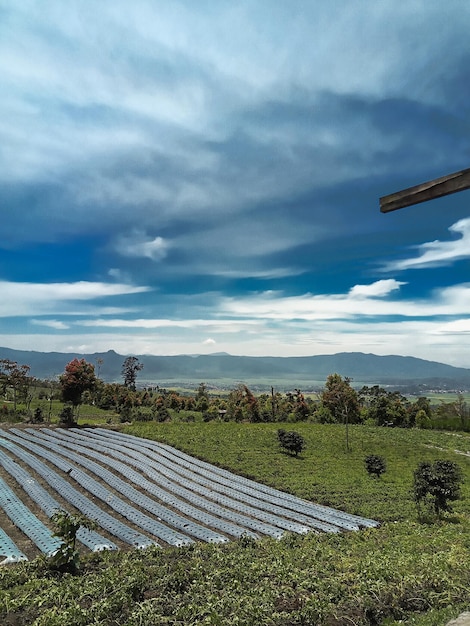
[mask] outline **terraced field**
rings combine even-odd
[[[105,429],[10,428],[0,430],[0,552],[4,563],[33,558],[41,553],[52,554],[60,545],[49,518],[59,509],[73,513],[82,512],[97,522],[97,531],[80,529],[78,536],[83,549],[92,551],[140,548],[151,546],[183,546],[197,541],[226,542],[244,535],[255,537],[268,536],[279,538],[286,532],[302,533],[351,531],[378,525],[375,521],[309,502],[210,465],[166,445]]]

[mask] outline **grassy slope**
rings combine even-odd
[[[210,461],[305,497],[384,521],[379,529],[336,535],[287,536],[279,542],[270,539],[254,542],[243,540],[223,546],[199,545],[190,548],[94,555],[85,560],[85,576],[57,578],[46,573],[40,563],[27,564],[0,571],[0,618],[2,623],[47,625],[110,624],[144,625],[171,624],[267,625],[322,624],[333,626],[352,624],[414,624],[422,626],[440,626],[470,603],[470,457],[455,455],[454,450],[470,451],[470,437],[434,432],[362,427],[351,428],[352,453],[345,452],[343,427],[302,424],[283,426],[303,433],[309,446],[299,459],[280,453],[276,443],[277,424],[142,424],[127,427],[128,432],[159,439]],[[454,515],[441,522],[418,524],[410,493],[413,470],[421,459],[450,458],[459,462],[465,473],[464,500],[456,503]],[[388,472],[379,480],[368,477],[362,464],[365,454],[380,453],[387,459]]]

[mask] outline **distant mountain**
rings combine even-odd
[[[224,353],[205,355],[154,356],[144,355],[137,357],[144,367],[137,377],[141,384],[167,386],[183,383],[199,384],[203,382],[221,387],[241,382],[255,386],[279,385],[283,382],[287,386],[318,386],[325,381],[329,374],[335,373],[352,378],[356,384],[375,384],[401,386],[409,384],[448,388],[470,389],[470,369],[459,368],[444,364],[412,357],[394,356],[380,356],[358,352],[304,357],[257,357],[235,356]],[[67,363],[75,357],[83,358],[92,363],[102,379],[106,381],[121,381],[121,368],[126,357],[111,350],[104,353],[82,354],[70,353],[23,351],[0,347],[0,359],[7,359],[31,366],[31,375],[42,379],[53,378],[62,373]]]

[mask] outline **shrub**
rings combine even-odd
[[[130,414],[133,420],[141,422],[152,421],[153,417],[151,413],[137,409],[133,411],[132,410]]]
[[[416,427],[423,429],[425,429],[430,428],[431,424],[431,421],[429,417],[424,410],[420,409],[416,414],[415,419],[415,423]]]
[[[75,418],[72,406],[65,406],[62,410],[59,415],[60,419],[60,424],[66,427],[71,426],[75,426],[76,424]]]
[[[182,422],[191,423],[189,422],[194,422],[196,421],[196,417],[195,414],[191,413],[188,413],[184,415],[181,415],[180,420]]]
[[[376,455],[368,455],[364,460],[366,469],[369,475],[375,475],[378,479],[386,470],[386,462],[384,458],[380,456]]]
[[[51,519],[58,529],[53,535],[62,539],[62,543],[58,550],[49,558],[49,567],[54,570],[64,572],[77,573],[80,567],[80,562],[79,553],[76,547],[76,535],[81,526],[92,530],[95,526],[95,523],[84,515],[72,515],[60,509],[53,515]]]
[[[314,418],[316,422],[323,424],[335,423],[335,418],[331,412],[326,406],[320,405],[316,410],[314,414]]]
[[[32,418],[33,423],[43,423],[44,421],[44,419],[43,412],[41,407],[37,407],[34,412],[33,419]]]
[[[283,429],[279,429],[277,433],[279,443],[282,448],[289,453],[297,456],[306,446],[304,438],[298,433],[294,431],[287,432]]]
[[[451,512],[453,510],[449,502],[454,501],[460,498],[460,485],[463,481],[462,469],[454,462],[445,460],[437,460],[433,463],[429,462],[421,462],[414,473],[414,498],[418,508],[423,503],[433,509],[434,513],[439,517],[442,511]]]
[[[161,423],[171,421],[171,416],[167,408],[165,407],[161,407],[154,413],[153,418],[154,420]]]

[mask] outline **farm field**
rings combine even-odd
[[[0,485],[6,491],[14,480],[47,516],[55,509],[39,481],[54,491],[55,507],[69,510],[71,506],[96,521],[99,531],[107,531],[107,535],[78,537],[94,552],[104,548],[117,549],[116,538],[127,548],[171,545],[176,546],[189,545],[197,540],[220,544],[245,535],[254,538],[265,536],[280,538],[286,531],[301,533],[312,531],[336,532],[376,526],[376,522],[314,505],[279,491],[271,489],[198,461],[167,446],[103,429],[10,428],[0,431],[0,464],[3,469],[3,481]],[[55,550],[45,528],[40,542],[36,533],[30,536],[29,552],[36,547],[47,554]],[[9,508],[15,489],[11,495],[1,501],[12,524],[17,526],[27,514]],[[4,515],[1,522],[4,529],[9,524]],[[59,497],[66,503],[64,507],[57,501]],[[32,516],[30,525],[37,524]]]
[[[296,534],[288,532],[281,540],[272,537],[256,540],[245,535],[228,543],[199,541],[177,548],[113,551],[92,554],[83,558],[83,575],[51,575],[42,559],[1,569],[0,614],[6,624],[254,624],[365,624],[419,624],[423,626],[442,625],[470,604],[470,559],[470,435],[361,426],[350,428],[351,452],[345,452],[344,428],[338,425],[295,424],[295,429],[305,437],[308,447],[297,459],[279,451],[276,439],[277,427],[293,428],[287,424],[183,423],[137,423],[120,428],[120,432],[158,440],[209,462],[307,500],[380,521],[381,526],[353,532]],[[440,458],[456,460],[464,471],[463,499],[455,503],[455,513],[442,520],[418,520],[411,493],[412,473],[418,462]],[[380,479],[371,478],[364,470],[364,456],[375,453],[385,456],[388,470]]]

